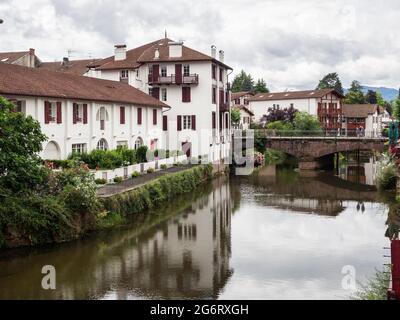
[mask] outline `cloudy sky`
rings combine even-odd
[[[366,85],[400,87],[400,53],[400,0],[332,0],[328,1],[314,0],[281,0],[277,1],[245,0],[204,0],[200,1],[180,0],[139,0],[0,0],[0,18],[4,19],[4,24],[0,25],[0,51],[26,50],[31,47],[35,48],[39,57],[44,61],[59,60],[72,49],[71,58],[104,57],[113,54],[113,44],[126,43],[129,48],[162,38],[166,28],[169,39],[184,40],[186,45],[209,54],[211,43],[225,51],[225,61],[234,68],[234,74],[243,69],[255,78],[264,78],[271,90],[314,88],[325,73],[337,71],[346,87],[354,78]]]

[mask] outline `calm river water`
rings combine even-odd
[[[382,256],[388,253],[382,248],[390,245],[385,235],[388,207],[367,180],[366,171],[356,170],[358,179],[354,179],[354,166],[347,165],[338,173],[342,179],[326,173],[313,173],[304,176],[292,170],[279,169],[275,166],[265,167],[252,176],[221,178],[200,188],[193,194],[182,196],[156,212],[137,216],[129,227],[95,234],[85,239],[67,244],[39,248],[6,251],[0,254],[0,299],[150,299],[154,298],[215,299],[347,299],[354,291],[342,287],[343,271],[354,270],[357,281],[362,282],[389,261]],[[56,269],[57,290],[41,290],[41,270],[44,265],[53,265]]]

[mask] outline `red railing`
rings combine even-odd
[[[198,78],[198,74],[194,74],[184,75],[179,79],[178,80],[174,73],[168,76],[163,76],[159,75],[155,78],[152,74],[148,74],[148,82],[150,85],[155,84],[161,85],[164,84],[195,84],[197,85],[199,80]]]

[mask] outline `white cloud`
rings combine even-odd
[[[114,44],[125,42],[130,48],[162,37],[166,28],[170,38],[185,40],[187,45],[208,54],[211,43],[224,50],[226,62],[235,68],[234,74],[242,69],[252,73],[255,78],[263,77],[273,90],[314,87],[326,73],[335,71],[339,73],[345,86],[355,78],[365,84],[397,87],[400,68],[396,58],[400,47],[398,31],[400,24],[398,17],[400,3],[395,0],[386,0],[377,5],[376,1],[368,0],[340,0],[325,2],[316,0],[250,1],[229,0],[217,1],[165,1],[79,0],[64,1],[58,0],[3,0],[0,4],[0,17],[6,21],[0,28],[0,51],[25,50],[33,46],[43,60],[61,59],[69,49],[75,50],[75,57],[80,58],[89,56],[104,57],[112,54]]]

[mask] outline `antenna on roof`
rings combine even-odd
[[[167,30],[165,28],[165,38],[167,38]]]

